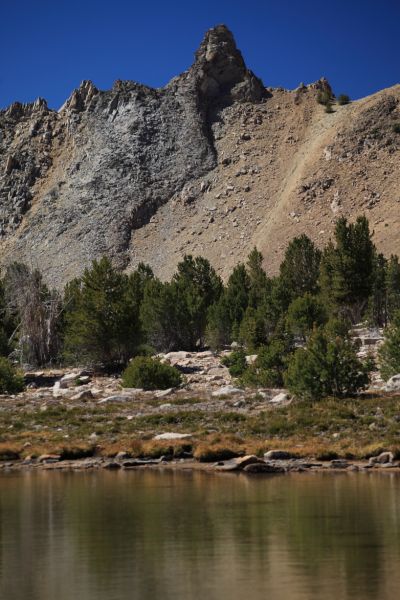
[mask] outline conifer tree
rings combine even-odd
[[[203,346],[207,320],[207,315],[209,307],[218,300],[221,295],[223,287],[221,278],[216,273],[207,259],[200,257],[193,258],[191,255],[187,255],[178,265],[176,274],[174,275],[172,283],[175,287],[176,294],[181,296],[186,306],[186,312],[189,320],[185,323],[188,331],[187,338],[189,339],[183,348],[194,349],[196,345]]]
[[[386,274],[386,302],[387,320],[390,322],[394,315],[400,308],[400,265],[398,255],[391,255],[387,263]]]
[[[340,397],[351,396],[366,386],[369,380],[368,371],[368,366],[360,361],[357,356],[357,347],[348,336],[336,336],[331,334],[329,327],[325,328],[316,328],[309,339],[306,347],[297,349],[290,360],[285,375],[285,384],[294,395],[300,398],[315,400],[328,396]]]
[[[262,266],[263,260],[262,254],[255,247],[251,252],[248,257],[246,268],[249,280],[249,286],[248,305],[253,308],[258,308],[265,300],[267,295],[270,291],[271,285],[266,273]]]
[[[388,309],[387,276],[387,261],[383,255],[384,254],[376,254],[374,258],[373,277],[371,295],[369,301],[369,319],[373,325],[381,327],[387,325],[388,315],[387,307]]]
[[[346,218],[342,217],[337,221],[335,231],[335,245],[329,244],[324,252],[321,267],[320,283],[324,299],[334,305],[341,314],[350,318],[353,323],[359,322],[363,314],[372,291],[375,255],[376,251],[373,243],[368,221],[365,216],[357,217],[356,223],[348,223]]]
[[[140,342],[140,330],[138,308],[129,288],[129,278],[114,268],[108,258],[103,258],[99,261],[93,261],[91,269],[86,269],[81,279],[72,282],[66,289],[65,298],[66,309],[65,320],[66,324],[65,351],[68,358],[75,361],[83,359],[92,363],[100,363],[107,367],[125,363],[135,352],[136,347]]]
[[[384,342],[379,351],[380,367],[380,372],[383,379],[386,380],[393,376],[400,373],[400,309],[394,313],[391,323],[384,333]]]
[[[240,325],[249,302],[250,282],[249,276],[244,265],[240,262],[233,270],[228,280],[225,293],[225,299],[230,325],[230,335],[231,339],[238,338]]]
[[[287,309],[291,301],[307,292],[314,294],[318,291],[318,286],[319,268],[321,257],[321,252],[310,239],[304,233],[302,235],[293,239],[289,244],[286,250],[285,255],[280,267],[280,286],[283,308]]]
[[[322,325],[328,320],[327,310],[321,300],[308,292],[306,294],[293,300],[288,309],[286,320],[286,329],[292,334],[299,337],[304,343],[315,328]]]

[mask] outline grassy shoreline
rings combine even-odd
[[[385,450],[393,452],[396,459],[400,457],[400,395],[368,395],[346,400],[327,399],[312,403],[294,401],[284,406],[259,405],[256,400],[248,399],[244,408],[235,408],[228,398],[224,404],[211,411],[204,408],[201,399],[185,398],[170,399],[167,406],[156,400],[148,402],[148,413],[136,400],[100,405],[91,401],[74,405],[66,401],[51,405],[33,405],[17,397],[2,404],[0,412],[0,461],[34,458],[44,454],[58,454],[65,459],[77,459],[87,456],[111,458],[121,451],[134,458],[157,458],[164,456],[180,459],[191,456],[200,461],[214,461],[234,455],[255,454],[259,456],[272,449],[288,450],[300,458],[307,457],[322,460],[333,458],[345,458],[353,460],[365,460]],[[153,436],[166,432],[192,434],[189,438],[181,440],[155,440]]]

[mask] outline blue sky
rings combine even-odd
[[[159,88],[191,65],[193,56],[206,30],[215,24],[224,23],[232,30],[248,66],[268,85],[294,88],[301,82],[308,83],[326,75],[336,93],[348,93],[354,99],[400,82],[400,0],[212,0],[184,1],[150,0],[139,2],[135,0],[0,0],[0,108],[16,100],[27,102],[41,96],[47,99],[51,107],[58,108],[83,79],[91,79],[100,89],[108,89],[116,79],[130,79]]]

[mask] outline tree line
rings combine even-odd
[[[349,333],[352,325],[364,321],[391,331],[400,318],[400,264],[397,256],[385,257],[376,250],[367,218],[360,215],[353,224],[342,217],[336,223],[333,239],[320,251],[306,234],[295,238],[288,244],[278,275],[270,277],[263,267],[263,256],[255,247],[246,262],[236,265],[225,285],[207,259],[185,255],[170,282],[157,279],[149,265],[140,264],[134,272],[127,274],[115,269],[107,257],[95,262],[79,277],[69,282],[62,293],[48,289],[39,271],[17,263],[8,267],[0,283],[0,353],[28,364],[43,365],[54,363],[90,364],[109,369],[122,367],[134,356],[177,350],[192,351],[206,346],[217,350],[236,341],[238,349],[230,359],[230,369],[247,384],[273,386],[288,385],[300,395],[305,385],[309,396],[352,393],[366,384],[371,365],[361,363],[356,356],[356,348]],[[382,354],[383,369],[387,377],[400,369],[400,364],[388,365],[391,358]],[[256,362],[249,367],[244,359],[246,353],[258,354]],[[347,373],[338,373],[345,362]]]

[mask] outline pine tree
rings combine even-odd
[[[387,268],[388,262],[382,254],[376,254],[374,258],[373,279],[371,294],[369,301],[369,319],[373,325],[380,327],[386,326],[388,318],[387,309],[388,305],[387,300],[388,295],[387,290]]]
[[[255,361],[243,374],[243,381],[246,385],[272,387],[281,387],[284,382],[283,376],[287,367],[287,360],[293,350],[291,337],[275,337],[266,345],[258,349],[258,355]]]
[[[335,231],[335,247],[330,243],[325,250],[322,258],[320,283],[323,297],[336,307],[341,314],[350,318],[353,323],[359,322],[368,303],[372,290],[376,250],[374,246],[366,217],[362,216],[357,218],[356,223],[348,224],[347,219],[342,217],[337,221]]]
[[[250,282],[248,274],[244,265],[240,263],[233,270],[228,280],[225,292],[225,299],[230,325],[230,339],[238,339],[240,324],[243,318],[249,302]]]
[[[333,336],[329,333],[329,328],[316,328],[309,339],[306,347],[297,349],[290,360],[285,377],[285,384],[294,395],[300,398],[315,400],[328,396],[340,397],[351,396],[368,385],[368,366],[361,363],[357,356],[357,347],[349,337]]]
[[[188,338],[188,325],[190,318],[184,298],[177,288],[176,284],[170,283],[163,283],[156,279],[150,279],[144,287],[144,295],[140,310],[140,318],[141,324],[146,336],[146,340],[151,346],[160,351],[166,351],[192,349],[192,337],[189,331],[189,341]]]
[[[304,343],[312,332],[314,328],[324,324],[328,319],[327,311],[321,300],[308,292],[306,294],[293,300],[288,309],[286,320],[286,329],[292,334],[299,337]]]
[[[186,324],[189,331],[191,340],[188,344],[193,350],[197,345],[202,346],[204,342],[207,320],[207,314],[210,306],[216,302],[221,295],[223,287],[221,278],[216,273],[207,259],[200,257],[193,258],[191,255],[187,255],[177,266],[177,271],[173,278],[172,284],[175,285],[176,293],[182,296],[186,305],[186,312],[189,316],[189,320]]]
[[[81,278],[72,282],[66,289],[65,294],[66,313],[65,318],[66,325],[65,346],[66,355],[71,361],[85,360],[108,367],[119,364],[124,364],[135,352],[137,346],[140,342],[140,330],[138,308],[129,288],[129,280],[127,276],[114,269],[108,258],[103,258],[99,261],[94,261],[91,268],[86,270]]]
[[[232,324],[226,298],[225,290],[218,301],[212,305],[210,307],[207,314],[206,339],[207,344],[213,349],[219,349],[231,343],[231,332]]]
[[[391,255],[389,261],[387,262],[386,275],[386,302],[387,320],[391,321],[396,311],[400,310],[400,269],[399,258],[395,255]]]
[[[384,342],[379,351],[380,371],[382,378],[386,380],[393,376],[400,373],[400,310],[394,313],[391,323],[384,333]]]
[[[318,291],[318,285],[319,269],[321,257],[321,252],[307,236],[304,234],[293,239],[289,244],[286,250],[285,255],[280,267],[280,288],[284,307],[286,310],[291,301],[307,292],[314,294]]]
[[[251,252],[248,257],[246,268],[249,280],[249,290],[248,305],[253,308],[257,308],[264,302],[266,297],[270,291],[271,285],[266,273],[262,266],[263,260],[262,254],[255,248]]]

